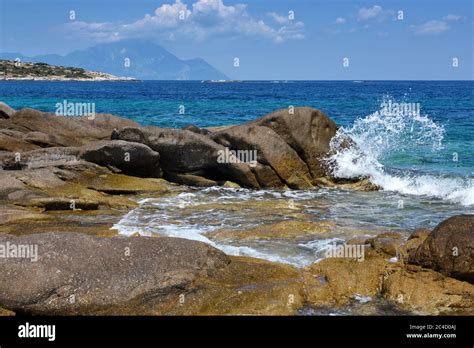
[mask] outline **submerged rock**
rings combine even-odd
[[[443,221],[434,229],[417,249],[410,255],[409,262],[433,269],[442,273],[448,276],[474,283],[474,215],[457,215]]]
[[[312,221],[286,220],[275,223],[264,224],[254,228],[246,230],[219,230],[207,233],[206,236],[215,240],[263,240],[286,239],[303,238],[319,236],[332,230],[335,225],[332,221],[320,221],[316,222]]]

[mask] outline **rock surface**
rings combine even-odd
[[[81,116],[59,116],[27,108],[16,112],[8,119],[4,120],[0,120],[0,128],[2,131],[2,136],[0,136],[0,149],[4,149],[8,151],[27,151],[42,147],[58,146],[80,146],[95,140],[104,140],[109,139],[114,128],[132,127],[138,126],[135,122],[108,114],[97,114],[93,117]],[[21,140],[8,134],[8,130],[23,134],[23,138]]]
[[[306,163],[313,178],[321,177],[325,174],[325,170],[322,159],[330,149],[329,144],[332,137],[336,134],[337,126],[329,117],[319,110],[307,107],[297,107],[293,109],[282,109],[271,113],[251,123],[261,126],[270,128],[282,138],[290,147],[294,149],[305,163]]]
[[[474,215],[456,215],[440,223],[428,236],[410,257],[410,262],[416,264],[433,269],[449,276],[474,283]]]
[[[16,111],[8,105],[3,102],[0,102],[0,118],[9,119]]]
[[[58,314],[116,313],[128,306],[139,306],[155,299],[192,289],[197,278],[210,276],[218,269],[226,266],[230,261],[225,254],[203,243],[175,238],[101,238],[71,233],[66,235],[62,234],[47,234],[18,237],[7,235],[0,236],[0,243],[4,244],[8,243],[19,245],[37,245],[38,258],[36,262],[26,258],[0,258],[0,305],[16,312]]]
[[[143,144],[123,141],[119,140],[112,140],[110,141],[102,141],[90,143],[82,147],[80,152],[79,157],[89,162],[95,163],[102,166],[111,166],[119,169],[125,174],[143,177],[153,177],[158,178],[162,176],[162,171],[160,165],[160,157],[159,153],[152,150],[147,146]]]

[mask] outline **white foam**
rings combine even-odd
[[[400,153],[409,153],[413,151],[432,152],[433,156],[441,149],[444,135],[444,128],[433,121],[426,115],[414,114],[391,114],[378,111],[370,115],[356,120],[351,128],[341,127],[331,142],[333,153],[327,160],[333,175],[338,178],[352,178],[367,177],[375,184],[379,185],[383,190],[412,195],[424,195],[466,205],[474,205],[474,182],[473,178],[445,177],[425,174],[425,175],[405,173],[397,174],[390,173],[381,162],[383,158],[395,152]],[[354,145],[346,146],[348,139]]]

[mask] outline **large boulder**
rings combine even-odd
[[[15,247],[22,245],[30,247],[30,258],[8,257],[0,257],[0,306],[21,313],[44,314],[91,314],[95,313],[124,314],[135,309],[136,313],[140,313],[139,307],[144,312],[149,304],[192,290],[197,279],[209,276],[218,269],[226,266],[230,261],[225,254],[204,243],[176,238],[126,238],[122,237],[102,238],[73,233],[47,233],[18,237],[7,235],[0,235],[0,244]]]
[[[336,133],[338,127],[329,117],[319,110],[308,107],[295,107],[297,108],[280,109],[250,123],[256,125],[270,128],[281,137],[282,137],[287,144],[293,148],[307,165],[311,174],[315,178],[320,177],[325,175],[325,168],[322,159],[327,154],[330,149],[329,142]]]
[[[7,119],[11,117],[16,111],[4,102],[0,102],[0,118]]]
[[[96,114],[95,117],[79,116],[70,117],[64,116],[59,116],[27,108],[14,113],[9,120],[5,120],[0,123],[0,128],[21,131],[25,133],[36,132],[26,137],[26,139],[33,144],[51,146],[59,145],[64,146],[80,146],[95,140],[104,140],[109,139],[112,132],[115,128],[119,129],[125,127],[139,126],[135,122],[108,114]]]
[[[147,127],[128,127],[124,128],[115,134],[114,138],[126,141],[143,143],[152,149],[160,153],[161,160],[161,165],[165,173],[165,178],[172,180],[178,174],[191,174],[204,177],[213,180],[230,180],[238,183],[244,186],[258,188],[259,185],[249,166],[243,163],[218,163],[219,150],[224,152],[225,148],[202,134],[197,134],[188,130],[170,129],[149,126]]]
[[[419,247],[415,251],[410,254],[409,262],[427,267],[440,272],[448,276],[468,281],[474,284],[474,215],[456,215],[442,222],[433,230]]]
[[[160,156],[158,152],[154,151],[144,144],[124,141],[120,140],[112,140],[108,141],[103,141],[93,142],[82,147],[79,156],[83,160],[103,166],[109,166],[120,169],[125,174],[142,177],[162,177],[162,171],[160,165]]]
[[[279,135],[272,129],[266,126],[247,125],[236,126],[212,135],[212,139],[224,146],[235,151],[256,151],[257,159],[260,164],[267,165],[267,169],[272,169],[275,173],[287,186],[297,189],[302,189],[312,187],[311,176],[307,165],[293,148]],[[257,174],[258,177],[265,177],[265,171],[261,174]],[[254,167],[254,172],[258,172],[258,168]]]

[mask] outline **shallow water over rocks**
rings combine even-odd
[[[362,192],[340,189],[298,190],[294,191],[280,190],[255,190],[212,187],[210,188],[191,188],[187,191],[172,196],[153,198],[144,198],[139,201],[140,206],[127,214],[114,226],[121,234],[160,235],[178,237],[202,241],[210,244],[231,255],[244,255],[303,266],[310,264],[325,257],[325,250],[334,244],[341,244],[356,236],[372,236],[384,232],[399,232],[406,238],[416,228],[430,228],[451,215],[470,212],[470,208],[423,196],[413,196],[384,191]]]

